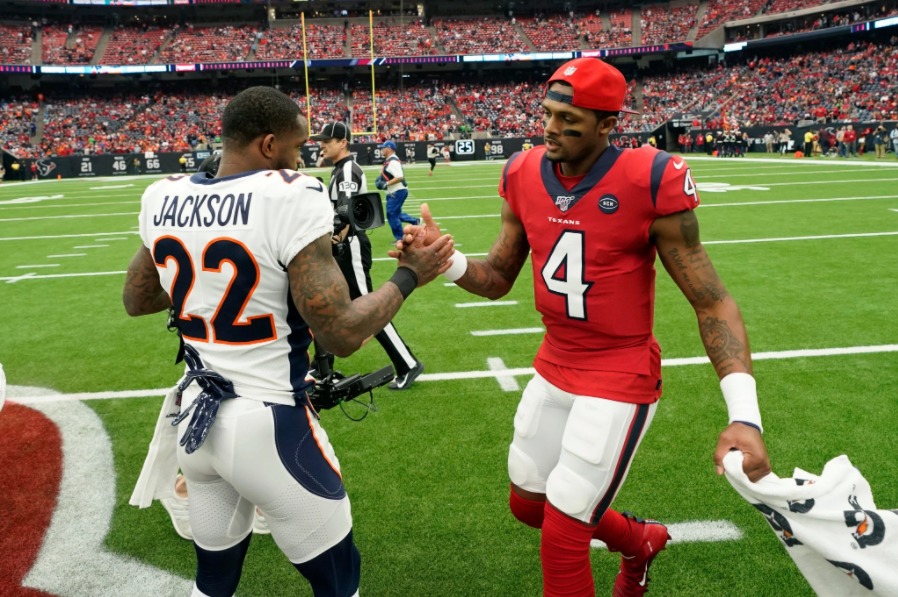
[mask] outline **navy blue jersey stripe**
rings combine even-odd
[[[310,362],[308,350],[312,340],[311,334],[308,326],[296,308],[291,294],[288,288],[287,299],[287,322],[292,332],[286,337],[290,349],[287,356],[289,369],[289,379],[294,398],[299,403],[303,402],[305,392],[311,388],[313,383],[306,380]]]
[[[523,155],[523,151],[519,151],[512,154],[508,159],[503,169],[502,176],[502,184],[504,189],[507,182],[507,174],[512,164],[515,160]]]
[[[339,500],[346,496],[346,492],[340,475],[328,460],[313,432],[308,413],[310,407],[302,406],[290,406],[277,404],[270,407],[274,421],[274,435],[275,443],[281,462],[295,480],[307,490],[317,496],[332,500]]]
[[[672,156],[665,151],[659,151],[654,157],[651,169],[650,182],[650,186],[651,198],[653,206],[657,208],[657,197],[666,167]]]
[[[608,508],[619,490],[629,466],[634,456],[639,443],[639,439],[643,432],[648,418],[649,410],[651,405],[641,404],[637,406],[635,417],[631,423],[621,456],[617,464],[610,486],[593,512],[591,523],[596,525],[601,517]]]

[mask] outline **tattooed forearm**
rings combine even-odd
[[[465,276],[456,283],[464,289],[472,293],[491,299],[497,299],[508,294],[529,254],[529,246],[525,243],[516,242],[503,231],[497,239],[488,256],[483,261],[473,260],[468,260],[468,266]]]
[[[123,303],[128,314],[134,316],[156,313],[171,307],[171,301],[168,295],[161,286],[158,273],[148,252],[144,254],[141,250],[132,260],[129,266],[123,291]]]
[[[385,284],[382,288],[351,301],[344,277],[332,256],[330,238],[323,237],[305,248],[288,266],[291,294],[295,305],[322,345],[338,356],[347,356],[359,348],[366,339],[383,329],[397,313],[402,303],[402,295],[394,284]]]
[[[691,302],[698,302],[707,299],[717,302],[724,300],[728,295],[725,288],[716,273],[705,250],[700,246],[684,254],[676,248],[670,249],[667,254],[669,265],[673,274]]]
[[[746,371],[751,371],[747,348],[744,342],[733,332],[728,321],[709,316],[700,320],[700,334],[708,355],[719,376],[722,377],[733,370]]]
[[[680,228],[683,239],[687,247],[692,248],[698,246],[700,242],[699,237],[699,231],[698,222],[694,210],[683,211],[680,218]]]

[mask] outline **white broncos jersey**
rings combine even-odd
[[[290,170],[262,170],[214,179],[203,173],[171,176],[152,184],[143,194],[139,219],[141,240],[153,255],[163,287],[171,297],[184,341],[198,351],[205,366],[231,381],[237,394],[246,398],[289,405],[311,385],[307,378],[311,332],[292,302],[286,266],[305,247],[317,239],[333,234],[333,210],[323,185],[315,178]]]

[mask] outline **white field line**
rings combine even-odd
[[[78,257],[85,256],[88,254],[84,253],[74,253],[70,254],[65,254],[49,255],[46,257],[51,258],[61,258]]]
[[[889,199],[898,198],[898,195],[881,195],[879,196],[865,196],[811,199],[778,200],[726,203],[702,203],[699,207],[725,207],[791,204]],[[457,201],[487,199],[501,199],[496,193],[488,195],[473,195],[462,197],[434,197],[428,198],[410,197],[406,204],[411,207],[417,207],[422,203],[434,201]],[[0,219],[0,222],[7,222],[64,219],[91,217],[95,215],[99,217],[133,215],[137,215],[137,212],[82,215],[33,216],[29,217]],[[827,184],[837,182],[849,182],[854,183],[867,181],[819,181],[807,183],[763,183],[764,187],[809,184]],[[474,219],[488,217],[499,217],[499,213],[494,214],[455,216],[445,216],[436,218],[440,220],[461,219]],[[25,206],[30,209],[67,206],[58,204],[50,206]],[[897,179],[878,179],[869,181],[874,182],[884,180],[893,181]],[[134,202],[117,202],[107,204],[114,205]],[[21,205],[10,209],[22,209]],[[108,205],[105,204],[89,204],[87,205]],[[81,207],[76,205],[66,207]],[[13,240],[1,238],[0,240]]]
[[[761,173],[765,176],[792,176],[796,173],[794,171],[774,172],[762,169],[757,170],[753,169],[750,170],[744,169],[740,171],[731,171],[722,173],[718,170],[714,171],[714,174],[707,174],[704,169],[700,175],[697,182],[711,178],[746,177],[757,178]],[[828,170],[806,171],[801,172],[802,175],[837,174],[858,174],[864,171],[860,169],[848,172],[845,171],[837,172],[827,169]]]
[[[510,306],[517,305],[519,301],[490,301],[488,302],[479,302],[459,303],[455,304],[455,308],[474,308],[485,307],[506,306]]]
[[[9,401],[25,404],[34,404],[51,402],[157,397],[161,398],[168,392],[169,388],[143,390],[111,391],[46,395],[46,390],[42,393],[16,395],[12,391],[7,397]],[[859,346],[848,347],[760,352],[752,354],[752,361],[769,360],[783,360],[799,358],[811,358],[852,355],[889,353],[898,352],[898,344]],[[418,377],[417,381],[425,382],[466,380],[503,377],[531,376],[535,373],[533,367],[524,367],[495,371],[491,370],[436,373],[425,373]],[[707,356],[662,359],[662,367],[690,366],[709,363]]]
[[[68,219],[94,218],[101,217],[109,217],[138,216],[140,212],[118,212],[120,213],[97,214],[71,214],[51,216],[38,216],[14,218],[8,218],[0,219],[0,222],[11,222],[32,221],[45,220]]]
[[[94,245],[85,245],[75,246],[72,248],[77,249],[83,249],[104,248],[111,246],[107,244],[96,244]]]
[[[898,231],[892,231],[890,232],[862,233],[853,234],[831,235],[820,235],[797,237],[779,237],[760,239],[716,240],[718,241],[702,241],[702,244],[707,245],[732,244],[762,243],[767,242],[785,242],[803,240],[815,240],[872,237],[891,236],[898,235]]]
[[[741,158],[722,158],[689,154],[678,154],[689,162],[697,161],[704,162],[712,162],[721,165],[749,164],[753,165],[758,163],[777,164],[783,167],[790,167],[794,166],[805,167],[822,165],[840,167],[894,168],[898,167],[898,161],[888,162],[870,162],[862,161],[854,162],[823,159],[805,158],[791,162],[786,166],[782,158],[756,158],[752,157],[747,159]]]
[[[707,521],[694,521],[666,524],[671,538],[668,544],[700,542],[712,542],[735,541],[740,540],[743,536],[742,531],[734,523],[724,520],[709,520]],[[598,540],[591,540],[591,547],[595,549],[607,549],[606,545]]]
[[[848,197],[828,198],[806,199],[779,200],[761,201],[722,203],[714,203],[710,204],[704,203],[700,204],[699,208],[753,206],[764,205],[778,205],[791,204],[814,203],[837,202],[874,200],[889,199],[898,199],[898,195],[882,195],[880,196],[868,196]]]
[[[4,205],[0,202],[0,213],[4,210],[14,210],[28,209],[32,210],[41,209],[80,208],[85,207],[108,206],[133,205],[139,205],[139,199],[133,199],[125,201],[110,201],[91,203],[78,203],[74,204],[62,203],[55,203],[47,205],[28,204],[26,205]]]
[[[860,201],[898,198],[898,195],[879,195],[877,196],[865,196],[807,199],[777,200],[766,200],[747,202],[717,203],[701,203],[699,207],[720,207],[743,206],[792,204],[836,202],[847,201]],[[422,199],[421,203],[435,201],[452,201],[474,199],[501,199],[496,195],[487,195],[485,196],[446,197]],[[435,220],[440,221],[448,219],[464,219],[488,217],[497,217],[501,214],[454,216],[437,216]],[[762,186],[775,186],[764,182]]]
[[[520,390],[520,386],[514,376],[509,376],[503,375],[503,372],[508,370],[503,360],[498,357],[489,357],[487,360],[487,365],[490,370],[497,372],[496,379],[499,384],[501,389],[506,392],[515,392]]]
[[[544,333],[544,328],[538,327],[534,327],[530,328],[525,328],[498,330],[492,330],[470,331],[471,335],[477,337],[483,337],[507,335],[514,335],[531,334]]]
[[[10,237],[0,237],[0,241],[40,240],[49,240],[65,238],[74,238],[97,237],[108,235],[119,235],[126,234],[135,235],[139,234],[136,229],[135,231],[104,232],[85,234],[44,235],[38,236]]]
[[[13,277],[0,277],[0,282],[15,283],[23,280],[40,279],[65,278],[78,277],[90,277],[114,275],[119,275],[124,276],[128,272],[124,270],[122,271],[94,272],[63,274],[54,274],[38,275],[30,273],[23,276]]]
[[[20,265],[16,266],[16,269],[25,269],[44,268],[48,268],[59,267],[61,264],[42,264],[38,265],[36,264],[34,265]]]
[[[898,235],[898,231],[850,234],[838,235],[820,235],[800,237],[787,237],[756,239],[723,240],[715,241],[703,241],[704,245],[723,244],[740,244],[774,242],[784,242],[814,240],[823,240],[849,238],[858,238],[892,236]],[[110,271],[106,272],[94,272],[71,274],[62,274],[30,276],[26,279],[62,278],[69,277],[116,275],[121,275],[127,273],[124,271]],[[15,282],[26,278],[18,277],[0,277],[0,282]],[[390,257],[374,258],[373,261],[394,261]],[[483,256],[487,253],[470,253],[469,256]],[[101,245],[84,246],[88,248],[98,247]],[[74,235],[78,236],[95,236],[93,235]]]

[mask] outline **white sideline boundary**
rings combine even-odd
[[[26,388],[13,392],[11,385],[7,400],[25,405],[55,402],[99,400],[156,397],[162,398],[170,388],[118,391],[91,392],[47,395],[37,392],[29,393],[37,388]],[[751,354],[753,361],[825,357],[898,352],[898,344],[847,347],[760,352]],[[531,366],[521,368],[450,372],[422,374],[416,381],[421,382],[450,381],[490,378],[506,380],[510,377],[534,375],[535,371]],[[707,356],[662,359],[662,367],[673,367],[706,364],[710,362]]]

